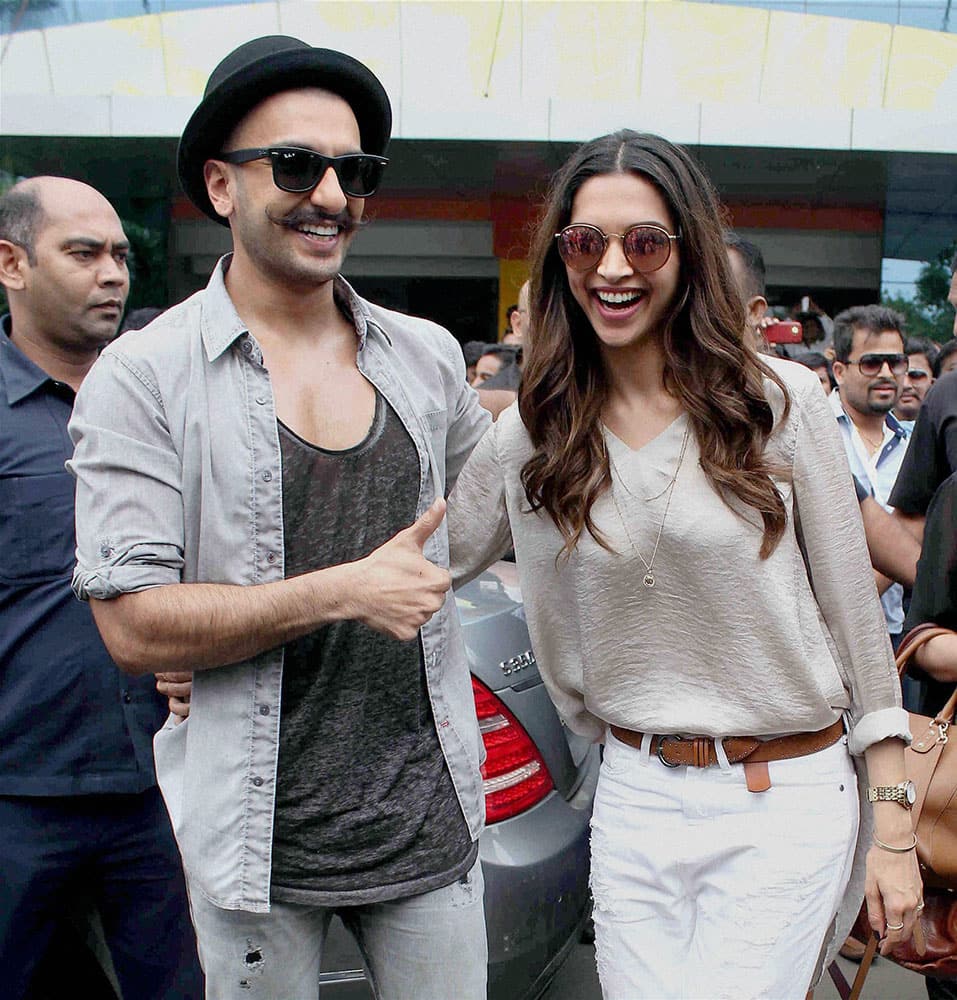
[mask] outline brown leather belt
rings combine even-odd
[[[833,745],[844,735],[844,726],[840,719],[822,731],[792,734],[763,741],[755,737],[728,737],[723,740],[723,747],[729,763],[757,763],[796,758],[817,752]],[[707,767],[718,764],[714,739],[709,737],[684,738],[676,735],[653,735],[651,739],[651,750],[665,766],[673,768],[681,766]],[[635,748],[640,748],[643,737],[642,733],[611,725],[610,730],[617,739]]]

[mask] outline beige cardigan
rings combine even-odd
[[[547,514],[530,512],[519,475],[532,450],[516,406],[503,413],[476,448],[458,480],[448,512],[453,576],[457,584],[469,579],[514,544],[528,625],[542,676],[562,718],[575,731],[599,740],[609,723],[644,732],[720,736],[778,734],[822,729],[844,715],[853,755],[886,737],[910,738],[885,623],[873,580],[856,498],[838,429],[815,374],[786,360],[769,359],[789,389],[792,412],[783,423],[781,391],[768,380],[765,387],[778,423],[767,448],[787,472],[777,483],[790,517],[786,533],[769,559],[759,559],[762,524],[756,513],[735,503],[737,514],[715,493],[700,467],[696,439],[690,434],[654,562],[655,587],[642,586],[646,568],[634,549],[650,562],[668,493],[656,498],[674,474],[688,418],[683,416],[637,452],[605,431],[613,466],[614,496],[604,493],[593,506],[592,516],[614,551],[608,553],[586,533],[566,563],[558,560],[561,538]],[[839,946],[863,895],[863,856],[871,837],[870,809],[864,809],[855,871],[829,954]]]

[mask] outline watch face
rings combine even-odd
[[[912,806],[916,801],[916,787],[913,781],[909,780],[903,784],[907,803]]]

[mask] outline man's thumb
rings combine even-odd
[[[407,537],[420,549],[440,525],[445,515],[446,509],[446,501],[441,497],[436,499],[433,503],[407,530]]]

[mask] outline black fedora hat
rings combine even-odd
[[[210,76],[201,102],[187,123],[178,147],[177,168],[182,187],[192,202],[214,221],[226,225],[226,220],[217,214],[208,198],[203,172],[205,162],[222,151],[222,145],[238,122],[254,107],[266,98],[281,91],[306,87],[319,87],[339,95],[350,105],[359,126],[362,151],[379,155],[384,154],[390,138],[392,117],[389,99],[380,81],[365,65],[348,55],[332,50],[313,47],[298,39],[287,36],[264,36],[242,44],[220,62]]]

